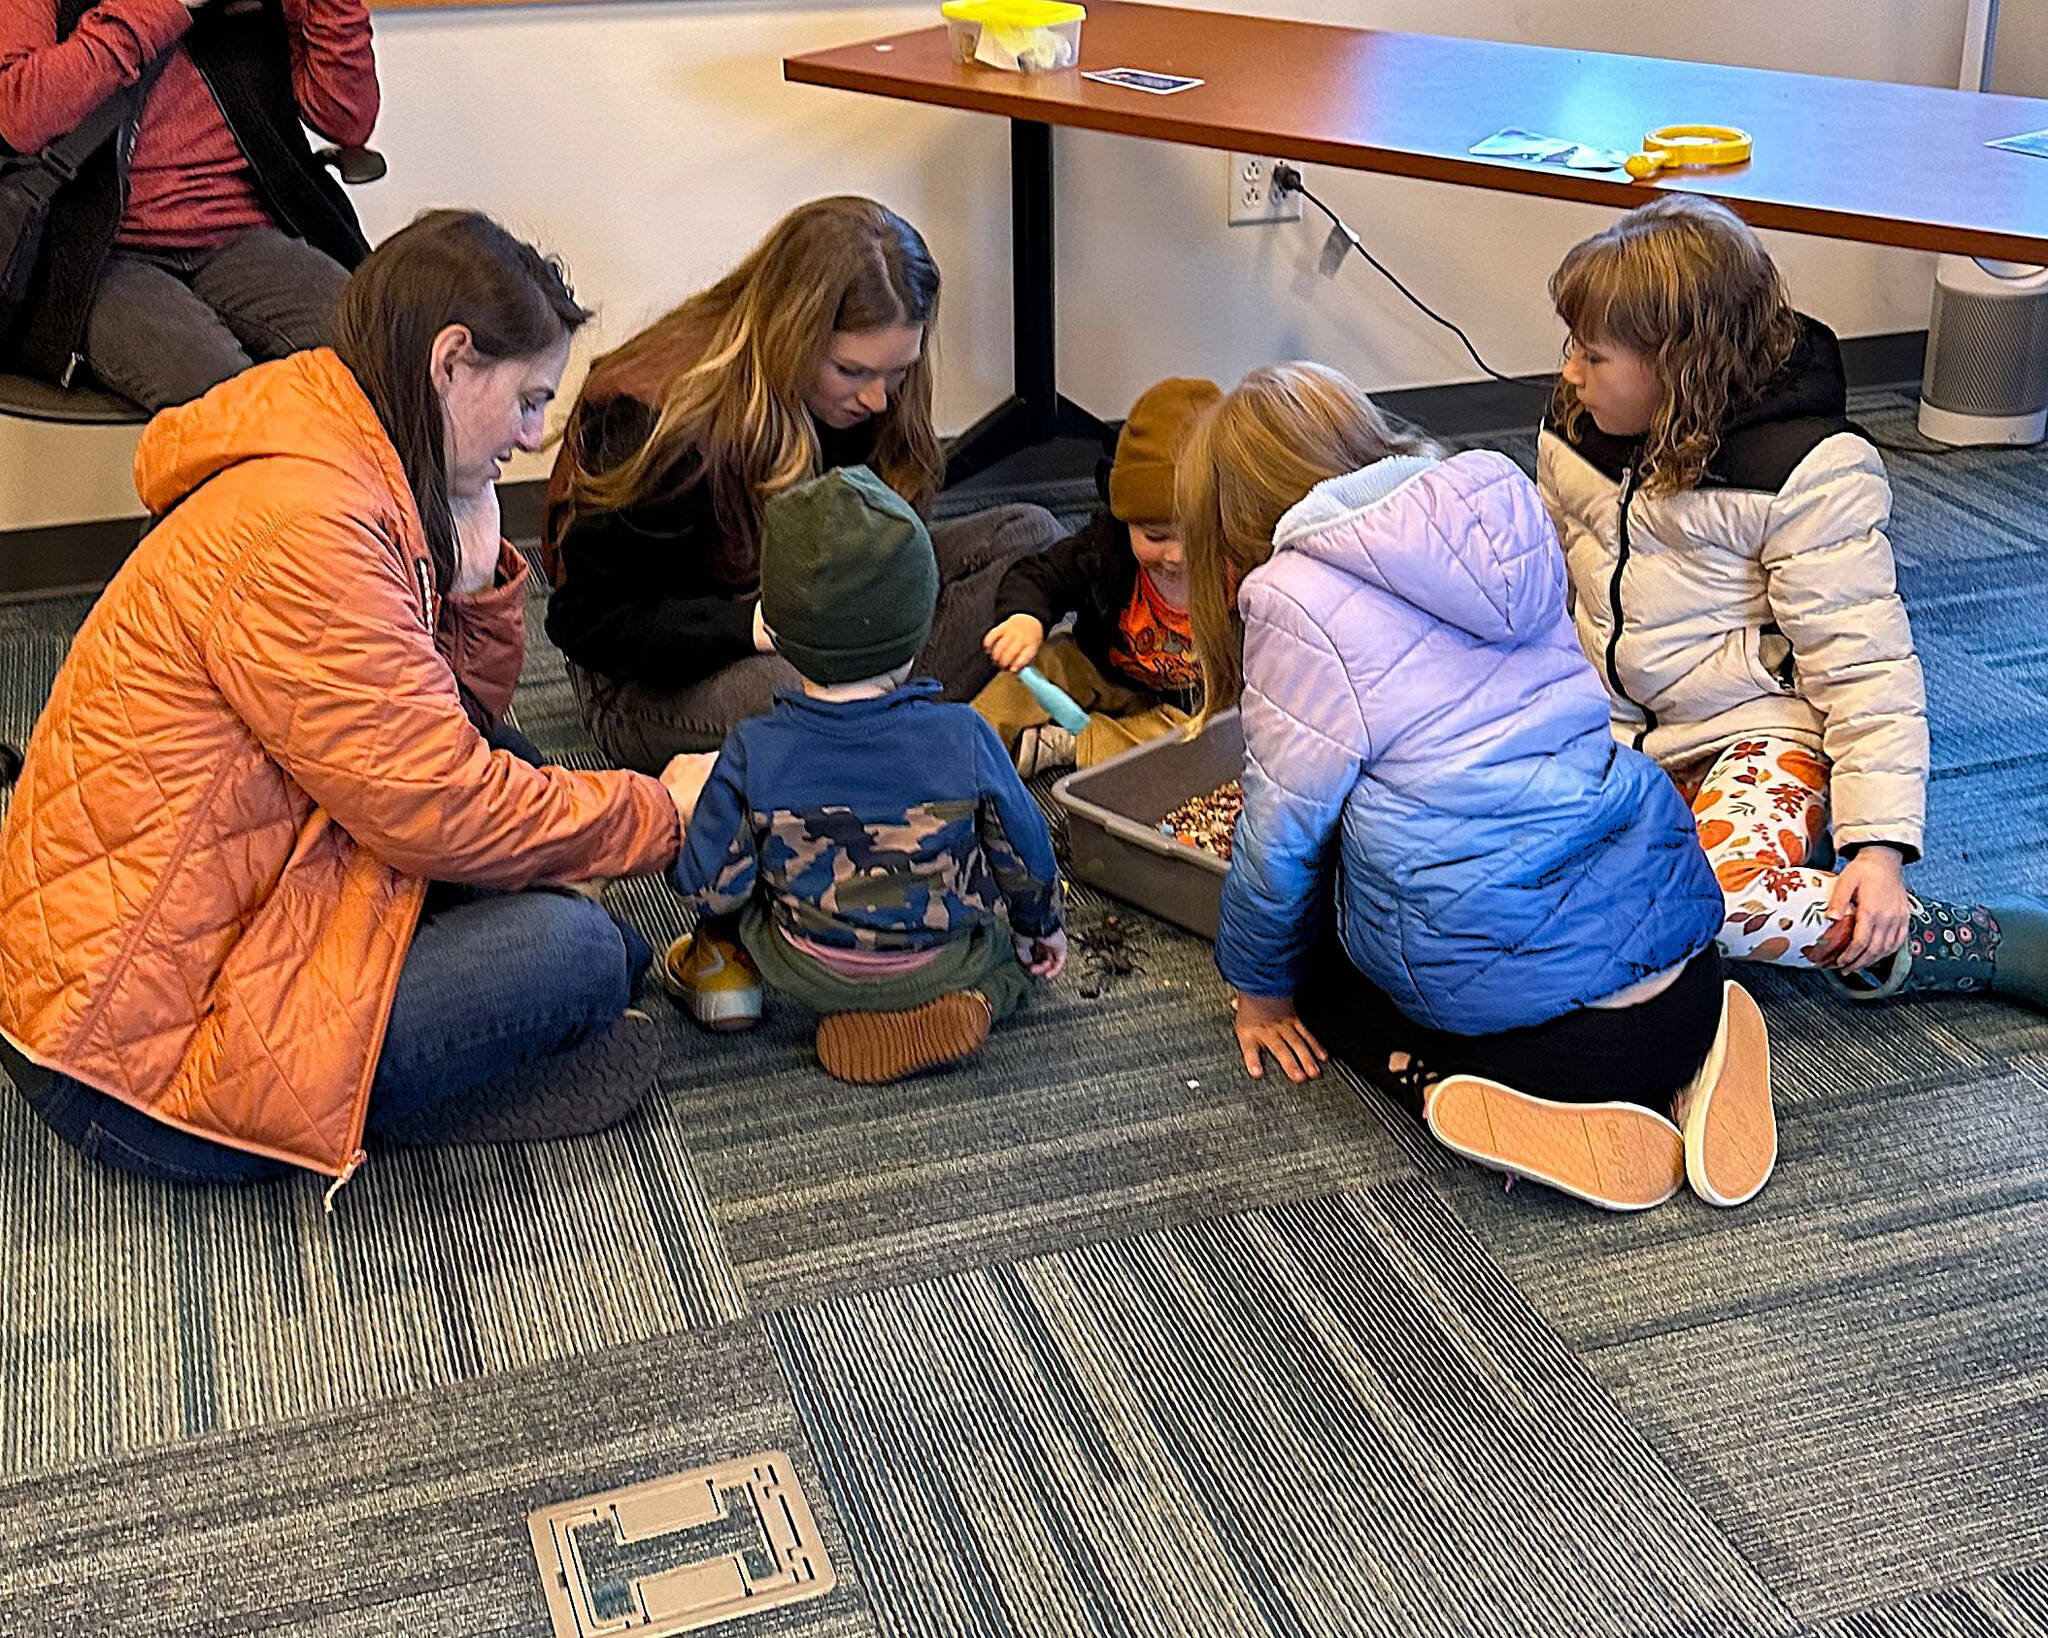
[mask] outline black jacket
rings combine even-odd
[[[753,653],[753,610],[758,597],[758,561],[738,580],[720,578],[715,567],[723,532],[707,485],[695,481],[672,496],[613,512],[577,516],[554,545],[556,588],[550,598],[545,625],[548,636],[568,659],[592,673],[666,692],[682,689]],[[621,395],[577,416],[575,435],[588,468],[599,471],[615,465],[647,439],[656,413],[641,401]],[[829,468],[865,463],[873,454],[874,424],[864,423],[848,430],[818,427],[823,465]]]
[[[367,255],[369,246],[336,179],[313,158],[292,87],[289,31],[279,0],[217,0],[197,13],[182,43],[204,78],[250,168],[256,192],[273,222],[352,269]],[[21,324],[8,349],[13,367],[62,382],[77,368],[85,324],[126,203],[126,165],[140,117],[140,101],[133,108],[116,135],[93,155],[52,203],[42,258]],[[66,37],[90,8],[92,0],[58,0],[58,38]]]
[[[1088,660],[1107,678],[1151,692],[1149,685],[1116,669],[1110,657],[1120,618],[1135,593],[1139,566],[1130,546],[1129,526],[1117,520],[1104,506],[1078,530],[1040,552],[1023,555],[1005,573],[996,592],[994,624],[1018,614],[1030,615],[1049,631],[1070,612],[1075,615],[1074,641]],[[1199,689],[1163,697],[1191,712],[1199,706]]]

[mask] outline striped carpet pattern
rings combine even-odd
[[[1517,1638],[1794,1633],[1797,1624],[1610,1405],[1428,1187],[1406,1180],[770,1317],[770,1329],[858,1557],[894,1570],[870,1589],[887,1631],[917,1638],[989,1638],[1017,1632],[1237,1635],[1454,1634],[1477,1629]],[[903,1555],[904,1541],[944,1542],[944,1552]]]
[[[548,1620],[525,1519],[536,1508],[771,1448],[789,1452],[838,1576],[832,1593],[729,1631],[751,1638],[878,1638],[860,1578],[768,1340],[754,1321],[692,1333],[677,1332],[565,1362],[491,1374],[386,1401],[158,1447],[126,1458],[0,1481],[0,1632],[16,1635],[207,1638],[258,1633],[325,1638],[547,1638]]]
[[[2048,1080],[2005,1054],[1987,1029],[1985,1067],[1905,1064],[1858,1087],[1799,1086],[1782,1112],[1778,1176],[1750,1210],[1719,1214],[1683,1198],[1634,1226],[1508,1197],[1470,1171],[1445,1181],[1445,1195],[1464,1221],[1766,1580],[1804,1615],[1821,1618],[1892,1601],[1916,1590],[2048,1562],[2048,1305]],[[1770,1008],[1782,1041],[1795,1009]],[[1989,1005],[1981,1010],[2005,1026],[2017,1015]]]
[[[658,1099],[647,1118],[595,1139],[541,1151],[515,1149],[379,1152],[325,1213],[316,1181],[253,1190],[183,1191],[89,1168],[45,1133],[18,1098],[0,1100],[0,1243],[15,1249],[0,1267],[0,1474],[57,1467],[226,1429],[248,1428],[405,1395],[425,1387],[712,1325],[741,1315],[745,1298],[697,1180],[697,1162],[677,1116]]]
[[[1612,1218],[1478,1172],[1437,1150],[1414,1121],[1340,1073],[1303,1088],[1243,1076],[1206,945],[1077,890],[1076,929],[1116,912],[1143,946],[1140,972],[1053,983],[965,1070],[877,1090],[836,1086],[815,1067],[808,1020],[781,1008],[753,1035],[712,1041],[652,997],[667,1040],[660,1089],[644,1115],[604,1138],[526,1150],[377,1155],[325,1213],[318,1182],[196,1195],[89,1170],[7,1096],[0,1104],[0,1633],[542,1634],[546,1628],[524,1521],[533,1508],[774,1447],[792,1453],[840,1581],[830,1597],[728,1629],[737,1634],[1593,1635],[2048,1638],[2048,1025],[1996,1002],[1923,1002],[1852,1012],[1810,982],[1752,974],[1774,1032],[1783,1133],[1779,1176],[1752,1207],[1718,1214],[1684,1198],[1646,1217]],[[1893,453],[1898,561],[1934,699],[1936,774],[1921,891],[1960,898],[2048,888],[2048,472],[2034,452]],[[85,601],[0,606],[0,737],[25,737]],[[535,601],[518,724],[563,761],[596,763]],[[613,901],[660,945],[683,924],[663,886],[618,886]],[[1909,400],[1866,394],[1857,413],[1887,443],[1913,443]],[[1083,482],[1031,494],[1071,516],[1093,493]],[[1528,459],[1528,438],[1478,439]]]
[[[1826,1623],[1816,1630],[1816,1638],[2041,1638],[2048,1633],[2048,1570],[2038,1567],[2022,1572],[1973,1580],[1958,1587],[1927,1593]]]

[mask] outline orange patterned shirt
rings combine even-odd
[[[1141,565],[1131,600],[1118,618],[1117,632],[1108,653],[1112,664],[1126,679],[1151,692],[1166,695],[1181,695],[1200,686],[1201,672],[1194,654],[1189,614],[1184,610],[1171,607]]]

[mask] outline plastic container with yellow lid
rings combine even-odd
[[[1084,6],[1064,0],[946,0],[942,6],[956,60],[1014,72],[1044,72],[1074,67],[1078,61],[1081,28],[1086,15]]]

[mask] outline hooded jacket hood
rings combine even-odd
[[[308,460],[330,467],[352,484],[367,483],[388,496],[411,534],[420,527],[411,491],[396,452],[355,376],[331,348],[301,352],[263,368],[245,371],[189,403],[163,411],[150,420],[137,447],[134,468],[137,493],[151,514],[160,517],[213,477],[246,462],[279,457]]]
[[[1442,461],[1402,455],[1321,483],[1284,515],[1275,532],[1276,551],[1297,551],[1389,593],[1428,615],[1492,644],[1528,641],[1554,629],[1565,599],[1563,567],[1541,504],[1521,469],[1495,451],[1470,451]]]
[[[1245,578],[1238,601],[1245,621],[1243,809],[1220,910],[1217,959],[1226,979],[1246,994],[1288,996],[1298,987],[1334,883],[1339,931],[1353,965],[1418,1023],[1473,1035],[1538,1023],[1615,992],[1696,952],[1712,939],[1722,908],[1690,815],[1675,786],[1643,757],[1613,745],[1605,697],[1579,649],[1564,605],[1562,554],[1533,483],[1506,457],[1476,450],[1441,461],[1395,458],[1322,484],[1280,522],[1271,559]]]

